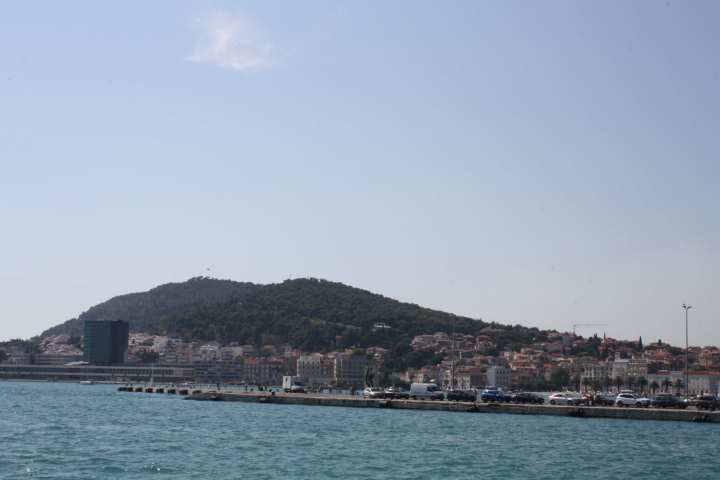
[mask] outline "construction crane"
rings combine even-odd
[[[577,324],[573,324],[573,334],[575,337],[576,333],[576,329],[577,327],[596,326],[607,326],[607,324],[593,323],[579,323]]]

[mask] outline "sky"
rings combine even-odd
[[[718,193],[720,137],[720,37],[717,33],[720,3],[712,1],[396,1],[220,2],[201,0],[138,2],[4,2],[0,13],[0,339],[31,337],[113,296],[202,275],[266,284],[299,277],[326,278],[417,304],[485,320],[568,331],[575,324],[605,324],[577,328],[578,334],[684,343],[683,302],[690,304],[690,344],[719,344],[720,200]]]

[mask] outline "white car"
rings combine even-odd
[[[385,391],[379,388],[369,387],[368,387],[364,389],[363,393],[363,397],[368,398],[384,398],[385,396]]]
[[[651,402],[649,398],[642,396],[638,396],[632,393],[621,392],[616,398],[615,404],[620,407],[627,407],[631,406],[638,407],[649,407]]]
[[[442,390],[434,383],[412,383],[409,394],[411,399],[416,400],[444,400],[445,396]]]
[[[579,405],[583,400],[582,396],[576,393],[570,392],[561,392],[550,395],[548,403],[552,405]]]

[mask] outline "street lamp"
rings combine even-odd
[[[688,371],[688,352],[689,348],[688,341],[688,311],[693,307],[684,303],[681,305],[685,312],[686,347],[685,352],[685,398],[688,399],[688,382],[689,378]]]

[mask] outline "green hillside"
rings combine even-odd
[[[244,283],[227,280],[220,280],[203,277],[197,277],[181,283],[170,283],[159,286],[146,292],[133,293],[114,297],[107,301],[92,307],[78,317],[44,331],[40,337],[59,334],[82,335],[84,320],[127,320],[133,331],[157,331],[162,319],[183,313],[191,309],[226,303],[234,299],[241,298],[261,286],[250,283]]]
[[[200,277],[181,283],[166,284],[145,292],[119,296],[91,308],[77,318],[43,332],[42,336],[61,333],[81,334],[83,321],[92,319],[127,320],[133,330],[175,335],[190,340],[267,344],[287,343],[307,351],[327,351],[335,348],[377,346],[388,348],[398,353],[407,352],[412,336],[439,331],[478,334],[489,324],[480,321],[397,301],[386,297],[339,283],[313,279],[295,279],[276,284],[261,285]],[[512,327],[492,324],[492,335],[502,344],[528,342],[542,334],[537,330],[518,326]],[[386,323],[391,329],[373,329],[375,323]]]
[[[160,330],[187,338],[261,344],[274,343],[287,343],[307,351],[319,351],[343,347],[376,345],[394,349],[399,343],[408,344],[412,336],[422,333],[440,331],[474,332],[486,324],[479,321],[396,301],[367,291],[328,281],[312,279],[298,279],[263,286],[242,297],[222,305],[202,306],[177,315],[164,318]],[[373,331],[373,325],[381,322],[391,326],[389,330]]]

